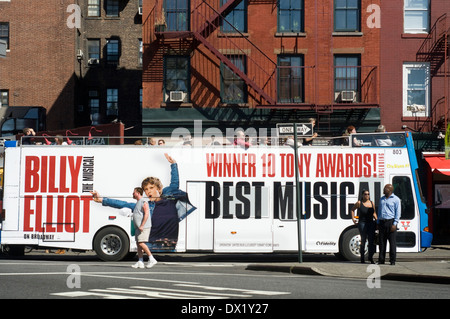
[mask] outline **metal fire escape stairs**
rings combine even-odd
[[[276,64],[252,43],[239,31],[232,26],[225,18],[243,0],[230,0],[215,10],[207,1],[199,0],[191,6],[192,10],[190,14],[191,24],[194,30],[177,32],[171,31],[155,32],[156,37],[160,39],[168,39],[193,37],[196,41],[192,43],[194,49],[201,44],[212,53],[235,74],[241,78],[245,83],[264,99],[266,104],[275,105],[277,101],[264,90],[265,82],[271,77],[273,77],[276,71]],[[237,38],[244,40],[253,50],[245,50],[230,37],[224,36],[221,39],[228,42],[228,47],[232,47],[241,55],[246,55],[248,68],[257,69],[266,74],[266,80],[260,81],[262,83],[257,83],[241,70],[217,48],[207,39],[225,22],[234,29],[233,33],[241,35]],[[260,51],[265,58],[273,70],[268,70],[260,65],[252,57],[247,51]]]
[[[444,94],[435,104],[432,109],[432,114],[434,113],[435,118],[432,124],[433,129],[443,126],[446,130],[447,126],[450,109],[449,102],[449,89],[450,71],[449,66],[450,44],[450,25],[448,22],[447,14],[444,14],[438,18],[430,30],[428,35],[423,42],[416,55],[417,61],[424,62],[428,62],[430,65],[430,77],[444,77]],[[440,112],[440,114],[435,114]]]

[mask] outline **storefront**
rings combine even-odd
[[[427,193],[423,194],[428,198],[428,206],[432,207],[434,203],[438,203],[440,198],[441,203],[433,208],[430,212],[430,230],[433,234],[433,244],[437,245],[450,244],[450,160],[445,160],[445,154],[443,153],[423,153],[428,168],[427,171],[427,187],[423,190]]]

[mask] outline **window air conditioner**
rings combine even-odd
[[[354,101],[356,96],[356,92],[354,91],[341,91],[340,97],[341,101],[346,102],[352,102]]]
[[[77,50],[77,58],[78,60],[82,60],[83,58],[83,51],[81,50]]]
[[[181,91],[171,91],[169,95],[169,101],[172,102],[183,102],[185,98],[186,94],[185,92]]]
[[[99,59],[91,58],[88,60],[88,64],[91,65],[98,65],[100,63]]]

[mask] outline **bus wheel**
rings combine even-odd
[[[359,231],[357,228],[351,228],[344,233],[341,238],[339,250],[341,255],[347,260],[352,261],[360,261],[360,249],[361,239]],[[367,246],[365,251],[367,254]]]
[[[105,261],[116,261],[121,260],[126,257],[129,251],[129,242],[128,237],[125,232],[120,229],[116,227],[106,227],[97,233],[94,239],[94,249],[99,258]]]

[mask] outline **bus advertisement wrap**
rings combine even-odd
[[[399,251],[418,251],[420,247],[420,221],[411,163],[405,148],[354,148],[348,147],[328,148],[304,147],[299,149],[299,185],[295,185],[294,153],[291,147],[255,148],[178,148],[125,146],[53,146],[10,148],[6,150],[4,197],[5,218],[2,223],[2,245],[23,245],[95,250],[99,253],[104,233],[113,233],[125,247],[119,254],[121,258],[129,251],[136,251],[130,218],[135,202],[132,197],[133,189],[140,186],[146,177],[158,177],[162,184],[161,200],[150,200],[152,227],[148,245],[154,251],[271,252],[297,251],[296,186],[300,190],[302,250],[312,252],[342,252],[344,233],[356,229],[352,221],[350,210],[363,190],[368,190],[376,206],[386,183],[394,183],[396,193],[402,200],[402,216],[399,225]],[[103,199],[102,204],[94,202],[92,194],[96,190]],[[168,154],[177,162],[170,164],[164,154]],[[120,259],[112,252],[110,260]]]

